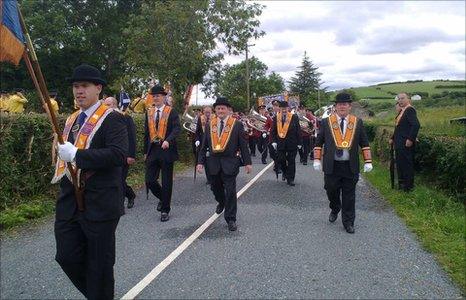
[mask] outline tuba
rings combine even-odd
[[[252,108],[250,112],[246,118],[246,122],[248,126],[262,132],[268,131],[264,128],[266,123],[267,119],[266,117],[261,115]]]
[[[186,112],[182,115],[183,126],[184,129],[192,133],[196,133],[197,125],[197,117],[193,117]]]
[[[309,134],[313,134],[314,132],[313,124],[312,123],[307,117],[302,115],[298,113],[299,123],[302,131],[303,131]]]

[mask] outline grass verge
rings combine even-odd
[[[416,182],[416,187],[411,193],[407,193],[397,190],[391,189],[389,178],[389,170],[383,165],[374,161],[374,170],[364,175],[392,205],[399,216],[404,220],[407,225],[417,236],[423,247],[434,255],[443,268],[461,288],[464,296],[466,293],[466,278],[465,219],[465,208],[463,204],[447,196],[436,190],[432,186],[428,186],[420,182]]]

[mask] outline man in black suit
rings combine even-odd
[[[199,117],[197,121],[196,132],[196,138],[195,145],[197,150],[197,154],[200,154],[199,153],[199,149],[202,141],[203,141],[207,125],[210,121],[210,119],[212,115],[212,107],[210,106],[204,106],[202,110],[202,114]],[[207,178],[206,184],[211,184],[211,180],[207,165],[205,171],[206,175],[206,180]],[[198,155],[196,157],[196,163],[198,159]],[[207,151],[211,151],[208,148]]]
[[[122,170],[128,150],[128,137],[123,116],[100,102],[99,95],[105,82],[101,77],[99,70],[89,65],[82,65],[75,68],[72,78],[67,79],[72,83],[74,96],[80,109],[67,118],[63,136],[67,143],[58,146],[59,159],[52,182],[60,182],[60,191],[56,206],[55,234],[57,251],[56,260],[73,283],[87,299],[114,299],[114,283],[113,266],[115,262],[115,231],[120,217],[124,211],[123,205]],[[65,168],[65,162],[73,162],[79,170],[79,184],[84,196],[84,209],[78,207],[74,187]]]
[[[124,193],[124,197],[128,199],[127,208],[130,209],[134,206],[134,199],[137,197],[131,186],[127,185],[127,179],[129,168],[129,166],[135,164],[136,150],[136,128],[133,120],[131,116],[124,111],[120,111],[118,107],[118,100],[113,97],[109,97],[104,100],[104,104],[112,108],[116,111],[120,112],[124,117],[128,134],[128,156],[122,170],[122,181]],[[126,106],[122,106],[123,108]]]
[[[288,102],[283,101],[279,103],[280,110],[274,118],[273,121],[273,126],[271,132],[273,148],[277,151],[277,160],[282,172],[282,180],[287,180],[288,185],[295,186],[294,182],[296,169],[295,159],[297,154],[298,149],[302,149],[302,143],[301,130],[298,116],[288,111]]]
[[[335,222],[338,216],[339,211],[342,210],[342,221],[345,228],[348,233],[354,233],[355,207],[355,192],[356,184],[359,179],[359,147],[361,147],[365,161],[364,168],[364,172],[368,172],[372,170],[372,162],[369,144],[365,129],[362,120],[350,114],[352,98],[350,94],[342,92],[337,94],[335,104],[336,112],[331,114],[328,118],[322,119],[320,130],[316,140],[314,151],[314,170],[322,170],[321,159],[323,149],[323,158],[324,188],[326,189],[331,211],[329,217],[329,222]]]
[[[231,116],[229,112],[231,106],[227,98],[223,97],[218,97],[213,105],[216,115],[212,117],[209,123],[206,127],[206,130],[200,151],[197,168],[198,172],[202,172],[205,164],[211,176],[211,188],[218,203],[215,213],[219,214],[225,209],[224,217],[231,232],[237,229],[236,221],[237,205],[236,180],[242,160],[246,169],[246,173],[250,173],[252,169],[252,164],[247,142],[244,136],[244,129],[242,123]],[[237,155],[240,153],[241,157]]]
[[[404,92],[397,95],[398,103],[401,109],[401,111],[396,118],[395,130],[393,135],[389,142],[394,145],[399,184],[399,188],[407,192],[412,190],[414,186],[414,164],[415,144],[420,125],[416,114],[416,110],[410,104],[411,100],[409,95]]]
[[[173,182],[173,174],[174,162],[179,159],[177,148],[176,139],[180,132],[181,128],[178,113],[171,107],[164,104],[164,99],[167,94],[162,86],[156,84],[150,91],[153,97],[153,103],[147,108],[145,122],[144,152],[146,165],[146,172],[145,177],[146,185],[156,197],[160,200],[157,207],[157,211],[161,211],[161,222],[169,221],[169,216],[171,201]],[[158,179],[161,171],[162,175],[162,185],[159,184]]]

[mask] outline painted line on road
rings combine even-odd
[[[204,223],[190,236],[172,252],[161,262],[154,268],[138,283],[125,294],[121,299],[133,299],[141,292],[164,270],[183,252],[221,215],[215,213]],[[237,199],[262,176],[273,164],[273,161],[264,168],[241,189],[237,194]]]

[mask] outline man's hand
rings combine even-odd
[[[197,148],[200,144],[200,141],[198,140],[195,141],[195,145]]]
[[[66,162],[71,162],[75,160],[76,152],[79,149],[69,142],[65,142],[64,144],[58,144],[58,154],[60,158],[61,159]]]
[[[372,171],[373,167],[372,163],[365,163],[364,166],[364,172],[368,172]]]
[[[169,148],[169,142],[167,141],[163,141],[161,148],[164,149],[164,150]]]
[[[198,173],[202,173],[204,168],[205,167],[201,164],[197,164],[196,168]]]
[[[413,142],[411,140],[407,139],[405,145],[407,147],[412,147],[413,146]]]
[[[272,145],[272,146],[276,151],[277,147],[277,143],[273,142]]]
[[[314,170],[319,171],[322,169],[321,163],[320,160],[314,160],[313,165]]]
[[[127,158],[127,164],[130,165],[134,164],[136,160],[134,159],[136,158],[128,157]]]
[[[146,155],[145,153],[143,158],[145,162],[147,158],[147,154]]]
[[[262,133],[262,137],[265,139],[267,137],[267,133],[263,132],[265,133]]]
[[[302,147],[302,145],[299,145],[297,147],[300,151]]]
[[[252,165],[246,165],[245,168],[247,174],[250,174],[252,171]]]
[[[393,143],[393,139],[389,139],[389,145],[392,145]]]

